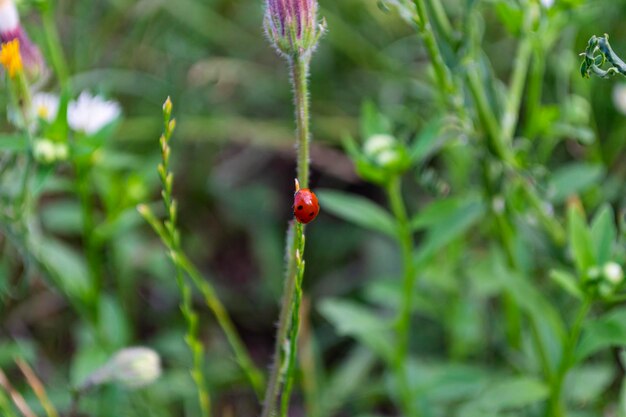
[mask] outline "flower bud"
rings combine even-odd
[[[19,52],[25,68],[27,75],[33,78],[39,78],[45,71],[45,64],[41,53],[38,47],[31,41],[21,25],[18,12],[15,4],[13,0],[0,0],[0,40],[3,45],[16,40],[19,47]]]
[[[619,285],[623,281],[624,277],[624,273],[622,267],[618,264],[614,262],[609,262],[603,266],[602,270],[604,279],[613,285]]]
[[[364,145],[363,151],[366,158],[380,168],[401,172],[406,168],[407,156],[406,151],[402,145],[393,136],[386,134],[376,134],[367,139]]]
[[[264,24],[267,35],[275,48],[282,54],[288,57],[307,57],[313,52],[321,35],[324,31],[324,25],[317,22],[317,13],[318,5],[317,0],[266,0],[266,12]]]
[[[150,384],[157,380],[161,373],[161,364],[159,355],[152,349],[144,347],[133,347],[120,350],[104,365],[91,374],[79,388],[79,391],[85,391],[102,384],[112,382],[116,382],[128,388],[133,389],[142,387]]]

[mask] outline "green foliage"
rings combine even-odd
[[[0,155],[0,368],[36,415],[48,415],[16,359],[31,363],[59,416],[257,416],[275,346],[276,391],[283,415],[380,417],[597,416],[625,410],[626,392],[621,371],[626,343],[624,212],[626,104],[621,78],[603,79],[626,73],[619,51],[626,50],[623,1],[591,0],[445,0],[321,1],[319,13],[328,28],[301,80],[308,80],[310,89],[295,100],[300,110],[309,96],[311,105],[294,116],[290,75],[263,35],[263,2],[182,0],[157,2],[59,2],[32,0],[18,2],[24,29],[43,53],[48,69],[46,80],[25,79],[27,88],[8,79],[0,93],[4,105]],[[162,376],[155,383],[135,391],[113,382],[79,394],[75,391],[120,348],[148,345],[162,356]],[[311,167],[309,185],[320,199],[321,215],[306,228],[306,255],[302,227],[283,242],[293,196],[293,146],[298,136],[299,177]],[[123,113],[92,133],[73,128],[67,118],[83,89],[120,103]],[[32,116],[26,106],[36,91],[58,95],[57,117]],[[172,110],[165,106],[165,120],[157,116],[167,94],[176,102],[176,141],[156,142]],[[0,383],[0,415],[21,416],[6,387]],[[294,277],[278,315],[283,272],[281,249],[288,246],[287,275]],[[607,31],[611,36],[596,37],[591,31]],[[302,151],[310,138],[311,155]]]

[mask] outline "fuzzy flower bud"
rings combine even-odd
[[[116,382],[128,388],[133,389],[139,388],[150,384],[156,381],[161,374],[161,363],[159,355],[154,350],[144,347],[132,347],[120,350],[103,366],[91,374],[79,388],[80,391],[85,391],[102,384],[112,382]]]
[[[31,77],[36,78],[42,75],[45,69],[44,61],[41,53],[38,47],[31,41],[20,23],[19,15],[15,4],[13,0],[0,0],[0,40],[3,45],[16,41],[19,46],[19,52],[27,74]]]
[[[312,53],[325,29],[325,24],[317,21],[318,0],[266,0],[265,30],[274,47],[282,54],[288,57],[307,57]]]

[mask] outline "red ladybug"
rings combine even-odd
[[[307,224],[316,218],[319,212],[319,204],[316,196],[310,189],[300,189],[299,184],[296,179],[296,191],[294,195],[294,206],[293,204],[294,215],[299,223]]]

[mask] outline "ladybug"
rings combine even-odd
[[[297,221],[303,224],[307,224],[316,218],[319,212],[319,204],[316,195],[309,189],[300,189],[298,181],[296,179],[296,191],[294,195],[294,202],[293,206],[294,216],[296,217]]]

